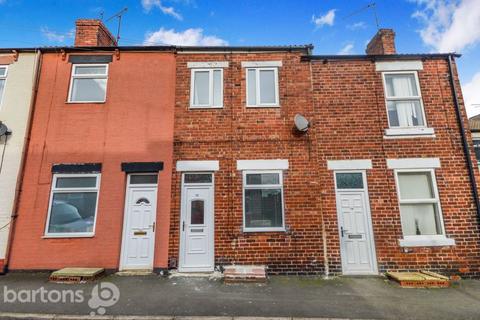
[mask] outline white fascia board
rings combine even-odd
[[[421,60],[415,60],[413,61],[378,61],[374,64],[376,64],[376,71],[410,71],[423,70],[423,64]]]
[[[278,159],[276,160],[237,160],[237,170],[288,170],[289,166],[289,161],[282,159]]]
[[[188,62],[187,65],[188,68],[228,68],[229,66],[229,62],[227,61],[218,61],[214,62]]]
[[[242,68],[265,67],[282,67],[282,61],[242,61],[241,64]]]
[[[372,169],[372,161],[369,159],[361,159],[359,160],[331,160],[327,161],[327,166],[329,170],[363,170]]]
[[[405,158],[401,159],[387,159],[387,167],[390,169],[425,169],[440,168],[441,166],[439,158]]]
[[[177,161],[176,166],[176,170],[179,171],[218,171],[219,169],[219,161],[217,160],[212,160],[210,161]]]

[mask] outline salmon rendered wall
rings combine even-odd
[[[41,75],[26,163],[25,174],[9,264],[9,269],[55,269],[72,266],[81,267],[101,267],[116,270],[119,266],[122,236],[126,183],[126,174],[121,169],[121,162],[164,162],[164,169],[159,172],[154,268],[163,268],[167,266],[173,139],[173,116],[175,77],[175,58],[172,52],[119,52],[109,64],[106,103],[67,103],[72,65],[69,61],[69,55],[62,57],[62,53],[45,53],[43,58]],[[82,238],[44,238],[52,178],[52,164],[75,164],[79,163],[102,163],[102,169],[95,232],[94,237]],[[92,53],[113,55],[107,52]]]

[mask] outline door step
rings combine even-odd
[[[64,268],[53,272],[49,277],[49,281],[53,282],[62,283],[80,283],[89,281],[93,281],[103,276],[106,271],[102,268],[75,268]]]
[[[257,265],[232,265],[230,266],[225,266],[223,276],[224,274],[224,283],[264,283],[267,281],[266,268],[265,266]]]
[[[223,274],[222,273],[217,271],[211,272],[188,272],[170,271],[169,276],[169,278],[204,278],[215,279],[219,279],[223,278]]]
[[[119,276],[145,276],[152,275],[154,274],[152,270],[147,269],[145,270],[124,270],[116,272],[115,274]]]
[[[386,272],[387,277],[399,283],[401,287],[410,288],[430,288],[449,287],[451,283],[449,278],[440,274],[428,271],[422,271],[418,272]]]

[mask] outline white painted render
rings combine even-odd
[[[242,68],[246,68],[265,67],[282,67],[282,61],[242,61],[241,64]]]
[[[218,171],[219,169],[219,161],[217,160],[201,161],[192,160],[194,161],[177,161],[176,166],[176,170],[179,171]]]
[[[404,158],[400,159],[387,159],[387,167],[390,169],[428,169],[439,168],[441,167],[439,158]]]
[[[213,62],[188,62],[187,65],[188,68],[228,68],[229,66],[229,62],[227,61],[219,61],[215,62],[211,61]]]
[[[9,224],[14,208],[15,195],[18,187],[17,182],[19,179],[23,152],[25,147],[26,137],[32,99],[32,91],[35,80],[36,58],[36,53],[20,53],[17,60],[8,66],[8,73],[2,101],[0,107],[0,120],[12,131],[12,135],[8,136],[2,170],[0,176],[0,260],[5,258],[6,250],[10,228]],[[0,139],[0,155],[3,150],[5,140],[5,136]]]
[[[329,170],[361,170],[372,169],[372,161],[369,159],[361,159],[359,160],[331,160],[327,161],[327,166]]]
[[[273,160],[237,160],[237,170],[288,170],[289,166],[288,160],[283,159],[279,159]]]
[[[422,61],[418,60],[414,60],[412,61],[380,61],[376,62],[376,71],[406,71],[423,70],[423,65]]]

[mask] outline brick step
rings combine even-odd
[[[224,267],[224,273],[223,271],[224,279],[224,283],[242,283],[246,282],[251,283],[264,283],[267,281],[266,268],[265,266],[249,265],[232,265]]]
[[[95,280],[103,276],[106,271],[102,268],[63,268],[52,273],[49,278],[49,281],[59,283],[81,283]]]
[[[449,278],[440,274],[428,271],[422,271],[418,272],[386,272],[387,277],[399,283],[401,287],[410,288],[430,288],[449,287],[451,283]]]

